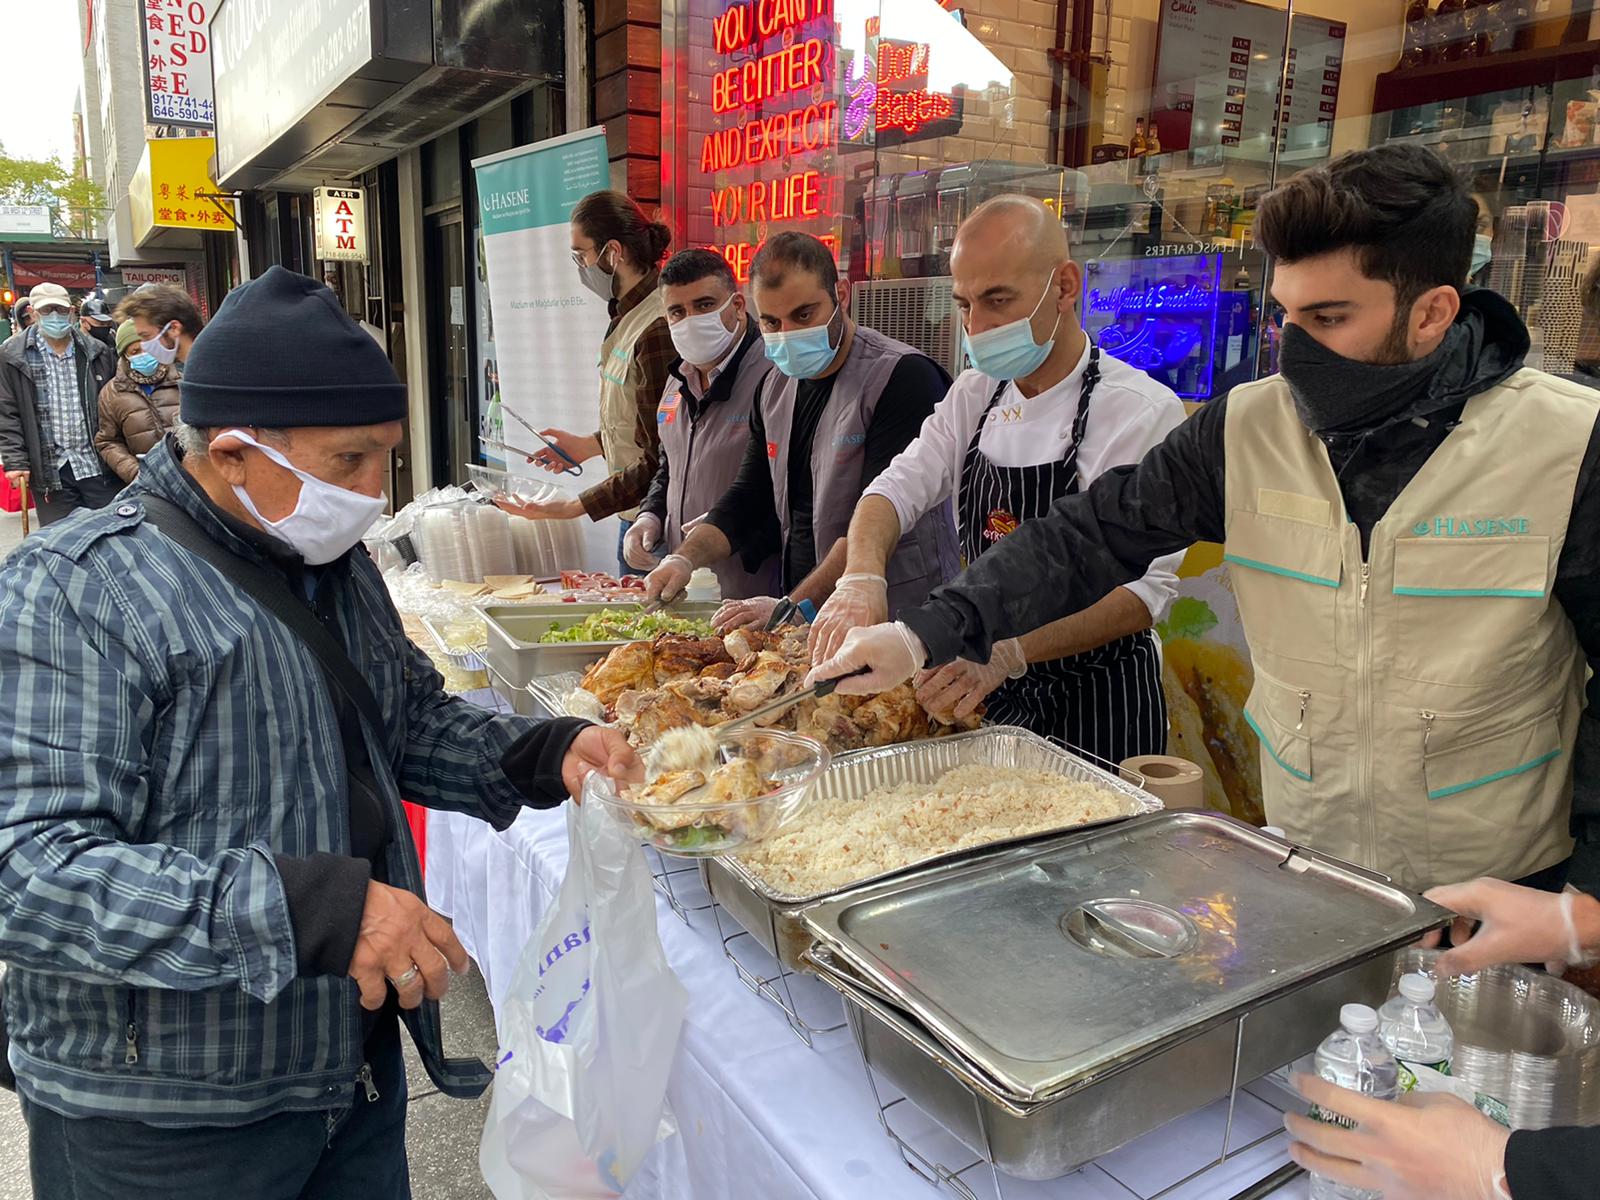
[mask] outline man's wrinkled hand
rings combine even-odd
[[[642,764],[635,749],[620,731],[593,724],[580,732],[567,752],[562,765],[563,784],[574,800],[581,796],[584,781],[589,774],[596,771],[618,783],[642,781],[644,773]]]
[[[695,568],[690,560],[678,554],[669,554],[645,577],[646,602],[660,601],[664,603],[673,601],[684,592]]]
[[[915,680],[917,699],[930,714],[948,723],[963,720],[975,712],[984,699],[1009,678],[1017,678],[1026,673],[1027,667],[1025,656],[1018,639],[1008,639],[994,644],[989,662],[980,664],[966,659],[958,659],[933,670],[919,673]]]
[[[401,1008],[416,1008],[424,998],[438,1000],[448,989],[449,971],[466,972],[470,959],[448,923],[411,892],[373,881],[369,883],[358,937],[348,972],[360,988],[362,1007],[375,1012],[384,1005],[388,983],[394,983]]]
[[[1570,941],[1559,894],[1544,892],[1485,877],[1465,884],[1433,888],[1424,894],[1430,901],[1459,914],[1449,931],[1452,948],[1445,951],[1434,965],[1440,977],[1473,973],[1495,965],[1531,962],[1545,963],[1555,974],[1560,974],[1570,956]],[[1441,944],[1437,930],[1424,939],[1424,946]]]

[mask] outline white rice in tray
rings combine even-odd
[[[800,898],[819,895],[950,852],[1128,815],[1134,810],[1130,799],[1106,788],[1051,772],[968,764],[950,770],[932,784],[908,783],[874,790],[863,797],[834,797],[813,802],[791,827],[739,856],[742,862],[777,893]]]

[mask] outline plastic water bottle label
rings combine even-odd
[[[1346,1129],[1356,1129],[1356,1123],[1351,1119],[1334,1112],[1322,1109],[1319,1105],[1313,1104],[1308,1111],[1308,1117],[1316,1122],[1334,1125]]]
[[[1452,1074],[1451,1063],[1448,1059],[1425,1063],[1417,1063],[1398,1058],[1400,1092],[1405,1095],[1415,1090],[1418,1084],[1418,1075],[1417,1071],[1419,1067],[1436,1072],[1441,1075],[1448,1076]]]

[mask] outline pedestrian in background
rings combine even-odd
[[[144,350],[165,366],[176,364],[180,375],[195,340],[205,324],[194,301],[185,290],[171,284],[147,284],[129,294],[118,307],[116,319],[133,321]]]
[[[70,297],[61,285],[43,282],[31,290],[29,301],[35,324],[0,345],[0,464],[13,487],[27,482],[33,490],[41,524],[50,525],[80,507],[101,508],[121,487],[117,478],[106,471],[92,441],[99,424],[98,397],[117,369],[112,348],[76,329]]]
[[[12,333],[22,333],[32,322],[32,311],[31,306],[26,298],[19,298],[13,307],[11,315]]]
[[[80,307],[80,316],[79,325],[82,332],[108,346],[113,346],[115,341],[116,322],[105,300],[100,296],[92,294],[85,297]]]
[[[125,482],[131,482],[139,475],[139,459],[159,443],[178,418],[180,394],[175,369],[161,364],[142,345],[133,321],[123,321],[116,334],[117,374],[100,393],[100,419],[94,445],[105,463]]]

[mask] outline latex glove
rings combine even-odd
[[[810,643],[813,665],[835,656],[849,631],[855,628],[882,623],[888,619],[887,578],[878,575],[851,573],[840,577],[833,592],[818,612],[810,633]]]
[[[623,557],[630,566],[638,570],[650,571],[662,561],[652,551],[659,542],[663,531],[662,520],[653,513],[641,513],[627,530],[623,542]]]
[[[573,463],[582,463],[603,453],[599,439],[592,435],[580,435],[554,428],[539,431],[544,438],[571,458]],[[559,473],[568,471],[572,465],[548,449],[542,449],[526,460],[549,471]]]
[[[660,564],[650,571],[645,580],[646,601],[671,601],[677,598],[686,588],[695,568],[693,563],[682,555],[670,554],[661,560]]]
[[[1509,1193],[1501,1190],[1508,1131],[1456,1096],[1411,1093],[1398,1102],[1377,1100],[1336,1086],[1321,1079],[1303,1074],[1292,1077],[1293,1086],[1312,1104],[1357,1122],[1353,1130],[1290,1113],[1286,1118],[1292,1160],[1309,1171],[1350,1187],[1379,1192],[1388,1200],[1509,1200]]]
[[[770,618],[779,601],[777,597],[753,597],[725,601],[712,616],[712,624],[716,633],[722,635],[737,629],[749,627],[763,627]]]
[[[644,769],[635,749],[621,731],[593,724],[580,732],[570,746],[562,762],[562,780],[569,794],[576,800],[581,794],[584,781],[589,774],[596,771],[617,782],[643,782]]]
[[[836,690],[840,694],[871,695],[883,692],[911,678],[926,663],[927,651],[920,639],[902,622],[895,622],[855,628],[848,633],[838,653],[812,668],[806,679],[807,686],[844,675],[863,667],[871,667],[870,672],[841,682]]]
[[[958,659],[930,671],[919,672],[916,678],[918,700],[929,713],[949,723],[969,716],[987,696],[1008,679],[1021,678],[1027,671],[1027,663],[1019,640],[1014,638],[994,643],[988,663],[982,664],[966,659]]]
[[[1452,945],[1437,961],[1435,969],[1442,976],[1472,973],[1493,965],[1542,961],[1553,974],[1560,974],[1568,964],[1586,962],[1593,950],[1578,933],[1574,915],[1575,905],[1583,904],[1586,918],[1593,912],[1593,899],[1544,892],[1485,877],[1469,883],[1430,889],[1426,898],[1459,914],[1450,932]],[[1442,939],[1437,930],[1424,939],[1425,946],[1438,945]]]

